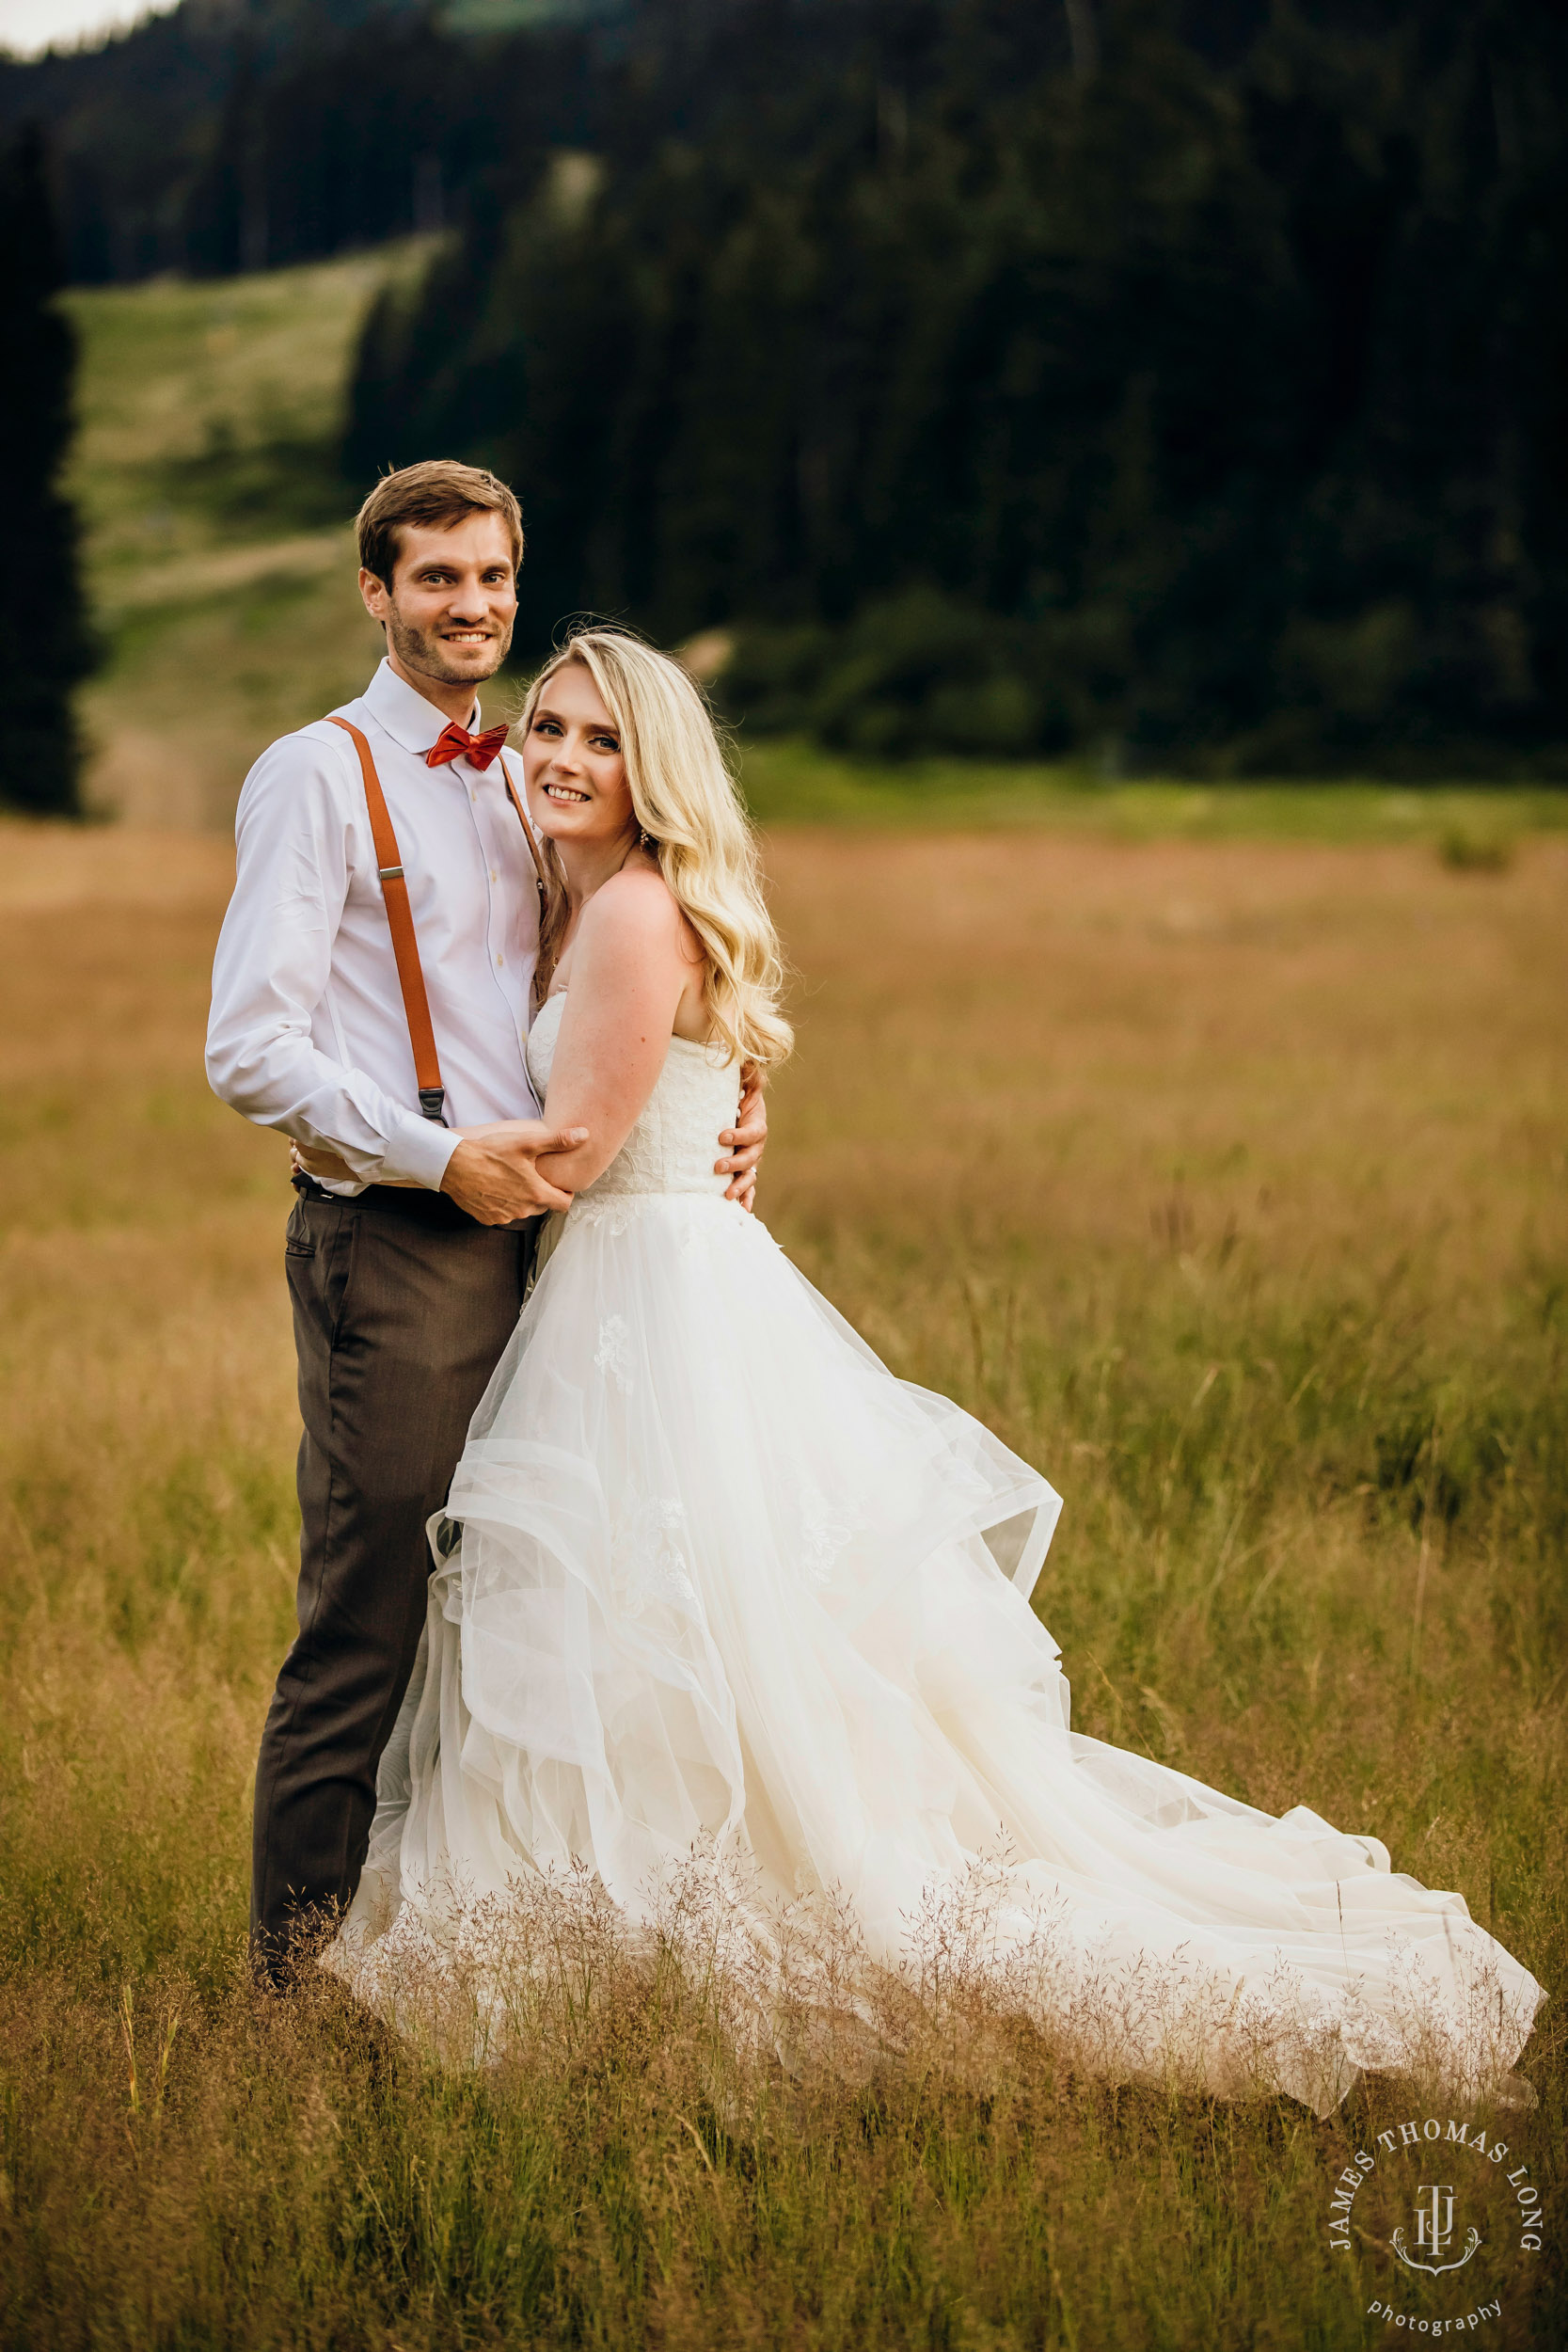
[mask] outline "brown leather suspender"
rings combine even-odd
[[[395,834],[366,736],[349,722],[334,715],[328,721],[351,736],[358,755],[383,895],[414,1057],[420,1108],[426,1119],[444,1124],[444,1088],[404,875]]]
[[[328,720],[351,737],[358,755],[385,905],[413,1053],[421,1111],[428,1120],[444,1124],[445,1093],[400,849],[369,744],[362,731],[335,713]],[[533,860],[543,904],[548,882],[538,845],[502,753],[499,756],[507,793],[516,813]]]
[[[541,916],[543,916],[548,886],[546,871],[532,828],[511,776],[504,750],[499,755],[502,773],[507,791],[517,816],[532,857],[541,896]]]

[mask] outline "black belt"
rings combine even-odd
[[[373,1184],[350,1197],[331,1193],[303,1170],[295,1170],[290,1181],[304,1201],[357,1213],[366,1211],[391,1216],[434,1231],[521,1232],[543,1228],[546,1213],[493,1227],[467,1215],[448,1195],[426,1187]]]
[[[291,1179],[294,1189],[307,1202],[341,1208],[356,1213],[371,1212],[393,1216],[431,1230],[486,1230],[446,1194],[422,1186],[371,1184],[356,1195],[342,1196],[330,1192],[303,1170],[296,1170]]]

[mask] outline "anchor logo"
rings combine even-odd
[[[1415,2210],[1417,2248],[1440,2259],[1420,2261],[1407,2249],[1403,2226],[1392,2233],[1392,2247],[1399,2260],[1408,2268],[1437,2276],[1459,2268],[1468,2262],[1481,2242],[1481,2233],[1472,2226],[1468,2231],[1465,2253],[1446,2263],[1439,2258],[1449,2249],[1453,2239],[1453,2191],[1450,2185],[1419,2185],[1419,2198],[1430,2201],[1418,2204]]]

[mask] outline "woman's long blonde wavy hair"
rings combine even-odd
[[[625,630],[591,626],[575,632],[532,682],[516,726],[526,739],[547,681],[565,664],[578,660],[587,669],[618,731],[635,815],[666,882],[701,943],[705,959],[705,997],[713,1034],[739,1059],[769,1067],[787,1057],[794,1033],[779,1009],[784,976],[777,936],[762,894],[754,833],[740,802],[710,712],[698,686],[681,665]],[[546,881],[535,989],[541,1003],[557,962],[570,909],[564,874],[552,842],[543,841]]]

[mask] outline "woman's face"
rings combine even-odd
[[[579,660],[568,660],[552,674],[543,689],[522,751],[531,810],[541,832],[562,845],[606,847],[635,834],[638,828],[618,731],[587,668]]]

